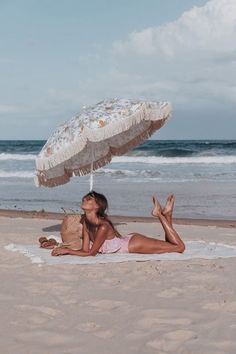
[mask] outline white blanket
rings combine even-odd
[[[190,241],[186,243],[186,248],[185,252],[181,254],[177,253],[153,254],[122,254],[118,253],[108,254],[99,254],[94,257],[82,257],[69,255],[59,256],[55,257],[51,256],[51,250],[43,249],[36,245],[24,245],[10,244],[4,247],[7,250],[15,252],[19,252],[30,258],[33,263],[43,263],[52,265],[55,264],[85,264],[108,263],[116,263],[130,261],[138,261],[169,260],[171,261],[192,259],[196,258],[207,259],[225,258],[232,257],[236,257],[236,246],[231,246],[224,244],[210,242],[210,243],[202,241]]]

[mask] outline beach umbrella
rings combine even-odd
[[[90,173],[90,191],[93,186],[93,171],[109,163],[113,156],[121,155],[125,154],[128,150],[142,143],[156,131],[162,127],[171,114],[171,105],[167,102],[148,101],[133,99],[112,99],[110,100],[105,100],[91,107],[84,107],[80,113],[65,123],[59,126],[47,141],[36,159],[36,173],[35,182],[37,186],[42,186],[51,187],[63,184],[68,182],[72,176],[80,176]]]

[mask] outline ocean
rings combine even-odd
[[[226,219],[236,219],[236,140],[149,140],[124,156],[113,158],[112,163],[94,172],[94,190],[104,193],[108,197],[109,203],[109,213],[114,215],[149,216],[152,208],[151,198],[153,194],[157,195],[163,204],[168,193],[172,192],[176,193],[175,217]],[[36,187],[34,183],[35,158],[46,141],[23,141],[0,141],[0,209],[60,211],[65,210],[80,211],[80,201],[82,196],[89,191],[89,176],[75,177],[68,184],[52,188]]]

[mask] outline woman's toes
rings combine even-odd
[[[153,216],[157,216],[161,214],[162,210],[161,206],[159,202],[156,197],[153,196],[152,198],[154,206],[154,210],[153,208],[152,214]]]
[[[154,196],[152,196],[152,200],[153,200],[154,207],[157,207],[158,203],[157,198]]]
[[[174,194],[170,194],[167,199],[167,202],[172,203],[175,197],[174,198]]]
[[[174,204],[175,198],[174,194],[170,194],[167,198],[166,204],[163,210],[162,209],[162,214],[165,215],[169,215],[169,214],[171,215],[173,211]]]

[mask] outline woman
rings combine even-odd
[[[155,217],[158,217],[165,232],[165,241],[159,240],[137,233],[133,233],[123,237],[117,231],[105,213],[108,207],[107,199],[103,195],[93,191],[84,196],[82,200],[81,207],[84,212],[80,221],[83,226],[83,240],[81,249],[77,250],[61,246],[53,248],[52,255],[55,256],[65,255],[67,254],[81,256],[95,256],[99,253],[147,253],[151,254],[160,253],[176,252],[183,253],[185,246],[179,235],[173,227],[172,222],[172,216],[175,198],[174,194],[170,194],[163,210],[157,199],[153,197],[154,208],[151,214]]]

